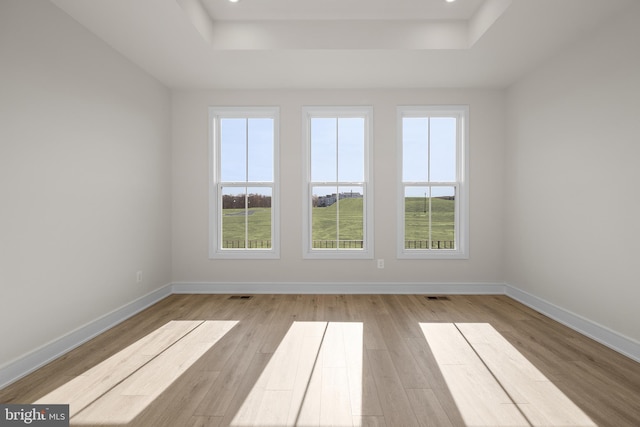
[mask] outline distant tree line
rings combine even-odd
[[[223,204],[223,209],[241,209],[245,208],[245,196],[243,193],[238,195],[223,195],[222,206]],[[271,208],[271,196],[262,195],[258,194],[247,194],[248,202],[248,208]]]

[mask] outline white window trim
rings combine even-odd
[[[465,105],[435,105],[433,106],[397,106],[397,144],[398,148],[397,167],[398,174],[397,225],[397,258],[402,259],[469,259],[469,199],[468,184],[469,114],[469,107]],[[405,216],[404,207],[404,188],[407,183],[403,183],[403,130],[402,121],[403,117],[424,117],[426,116],[435,117],[439,116],[454,117],[458,118],[457,122],[458,128],[456,146],[456,153],[457,157],[456,168],[457,181],[455,186],[457,191],[456,196],[455,220],[456,240],[456,249],[405,249],[404,220]]]
[[[304,106],[302,110],[303,172],[304,176],[302,205],[303,215],[303,227],[302,234],[303,258],[308,259],[374,259],[374,232],[373,211],[374,207],[373,198],[374,193],[372,176],[373,156],[373,107],[369,106]],[[363,204],[364,244],[362,249],[312,249],[311,244],[312,222],[311,195],[311,138],[310,119],[317,117],[364,117],[365,121],[365,141],[364,154],[365,158],[364,173],[364,182],[356,184],[363,186]]]
[[[210,107],[208,124],[209,128],[209,259],[280,259],[279,172],[279,107]],[[271,211],[272,218],[271,223],[271,249],[221,249],[222,200],[219,189],[221,183],[219,165],[220,153],[219,134],[219,126],[213,126],[221,118],[239,118],[237,117],[256,118],[274,118],[274,150],[273,154],[274,162],[274,178],[273,184],[257,183],[249,182],[247,186],[254,187],[267,186],[272,188]]]

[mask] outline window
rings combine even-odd
[[[278,120],[279,112],[278,108],[252,108],[230,107],[228,108],[210,108],[210,139],[211,143],[210,168],[210,258],[279,258],[278,203]]]
[[[398,258],[468,258],[468,208],[466,151],[467,147],[468,106],[446,106],[442,107],[398,107],[400,189],[398,205]]]
[[[373,205],[370,175],[372,122],[372,107],[304,107],[303,112],[303,123],[305,147],[305,168],[306,182],[303,199],[305,216],[303,236],[304,254],[305,258],[373,258]]]

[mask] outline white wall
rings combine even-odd
[[[0,324],[1,331],[0,367],[71,331],[168,283],[170,279],[170,95],[168,90],[100,41],[48,1],[1,0],[0,5]],[[136,284],[137,270],[143,270],[143,284]]]
[[[229,283],[240,282],[327,282],[348,283],[375,282],[398,283],[502,283],[502,216],[504,132],[504,93],[498,90],[421,90],[249,91],[179,91],[173,91],[173,281]],[[470,188],[471,248],[469,260],[396,260],[396,203],[397,183],[396,160],[396,106],[413,104],[470,104]],[[302,174],[301,109],[303,105],[373,105],[374,111],[375,258],[385,258],[385,269],[377,270],[375,260],[302,260]],[[281,259],[274,260],[208,260],[208,142],[207,119],[209,106],[228,106],[233,105],[280,105],[281,142]]]
[[[640,342],[640,284],[638,270],[640,251],[640,165],[640,31],[640,6],[636,5],[622,17],[523,79],[509,90],[507,108],[506,200],[505,277],[509,284],[614,331]]]

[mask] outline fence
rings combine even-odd
[[[354,248],[359,249],[363,248],[363,240],[342,240],[338,241],[334,240],[313,240],[312,248],[321,249],[326,248],[324,249],[335,248]]]
[[[320,249],[334,249],[338,248],[353,249],[363,249],[363,240],[313,240],[313,248]],[[225,240],[223,243],[223,248],[237,248],[242,249],[246,248],[271,249],[271,240],[249,240],[245,242],[244,240]],[[405,240],[405,249],[429,249],[429,240]],[[445,241],[435,240],[431,242],[431,249],[455,249],[455,241]]]
[[[405,240],[405,249],[429,249],[429,240]],[[449,241],[431,240],[431,249],[455,249],[455,241]]]
[[[254,248],[271,249],[271,240],[249,240],[245,242],[245,240],[224,240],[222,248],[242,248],[240,249],[248,248]]]

